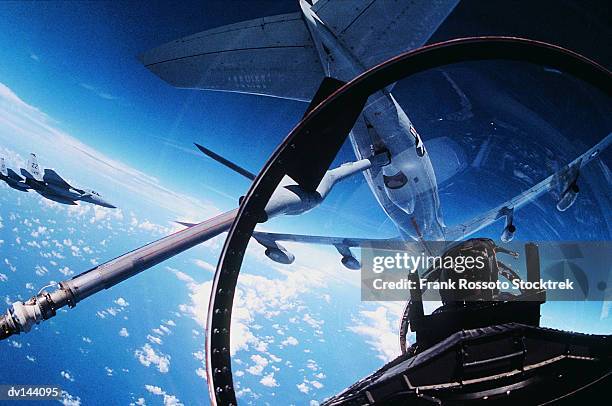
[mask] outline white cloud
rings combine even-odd
[[[251,360],[255,363],[250,367],[246,369],[246,371],[253,375],[261,375],[263,371],[264,368],[268,365],[269,361],[264,357],[258,354],[257,354],[250,356]]]
[[[191,287],[195,287],[196,282],[195,281],[192,277],[185,273],[176,269],[170,267],[166,267],[166,269],[174,273],[178,279],[184,282],[191,288]]]
[[[106,312],[112,316],[116,316],[121,310],[113,307],[110,307],[106,309]]]
[[[135,350],[134,354],[141,364],[147,367],[153,365],[162,373],[166,373],[169,371],[170,361],[170,356],[159,352],[158,354],[147,342],[144,346],[139,349]]]
[[[310,383],[314,388],[319,389],[323,388],[324,385],[321,383],[317,381],[310,381]]]
[[[65,391],[62,391],[61,395],[62,395],[61,403],[65,406],[79,406],[81,405],[81,401],[80,397],[71,395],[71,394]]]
[[[181,406],[183,405],[175,395],[171,395],[166,392],[161,388],[157,386],[149,385],[145,385],[145,389],[149,392],[155,395],[163,396],[163,400],[164,406]]]
[[[275,387],[279,386],[275,378],[274,377],[274,372],[271,373],[266,375],[260,380],[261,384],[267,387]]]
[[[162,339],[158,337],[150,335],[147,335],[146,337],[148,341],[149,341],[155,344],[160,345],[163,343]]]
[[[120,306],[121,307],[125,307],[129,306],[129,302],[127,302],[124,298],[120,297],[113,302],[116,304]]]
[[[66,266],[64,267],[59,269],[59,272],[63,274],[65,276],[69,276],[75,273],[68,267]]]
[[[118,334],[122,337],[129,337],[129,333],[127,329],[124,327],[122,328],[121,328]]]
[[[299,391],[305,394],[306,394],[309,392],[310,388],[305,382],[299,383],[301,384],[296,385]]]
[[[294,337],[293,336],[289,336],[288,338],[281,342],[281,345],[286,346],[294,346],[298,345],[299,341]]]
[[[145,389],[151,393],[155,395],[160,395],[164,392],[161,387],[150,385],[145,385]]]
[[[49,272],[47,268],[43,266],[37,265],[35,267],[35,272],[38,276],[42,276],[48,273]]]
[[[373,350],[377,352],[377,357],[386,362],[391,360],[399,355],[399,351],[397,331],[399,320],[403,311],[403,307],[401,303],[390,303],[378,306],[375,310],[363,310],[359,312],[359,317],[355,319],[353,325],[349,326],[348,329],[364,337]]]
[[[303,321],[304,321],[312,327],[318,330],[322,325],[325,322],[322,320],[317,320],[313,318],[310,314],[306,313],[303,317]]]
[[[196,372],[196,375],[204,379],[206,379],[206,371],[202,368],[197,368],[195,372]]]
[[[259,315],[271,319],[284,311],[291,310],[295,305],[295,301],[300,295],[310,292],[311,289],[325,286],[323,273],[317,274],[302,266],[294,264],[291,270],[279,266],[276,270],[280,277],[275,279],[246,273],[240,275],[240,283],[235,295],[234,308],[232,316],[232,333],[230,350],[232,354],[250,347],[262,349],[267,345],[252,332],[254,318]],[[191,304],[181,308],[197,321],[200,326],[204,328],[206,324],[206,318],[211,286],[210,281],[199,284],[187,275],[179,271],[171,269],[180,280],[185,281],[190,291]],[[272,267],[276,266],[266,258],[266,264]]]
[[[195,265],[207,271],[214,273],[216,270],[216,266],[213,265],[203,260],[197,259],[193,261]]]
[[[74,376],[68,371],[63,371],[63,369],[60,373],[61,376],[65,379],[71,382],[74,382],[75,380]]]
[[[148,220],[144,220],[143,222],[138,222],[135,218],[132,220],[136,220],[136,224],[132,224],[135,226],[137,225],[138,228],[147,231],[154,232],[158,234],[169,234],[172,230],[167,227],[165,227],[154,223]]]
[[[319,368],[315,360],[309,359],[307,362],[306,367],[311,370],[313,371],[317,371]]]

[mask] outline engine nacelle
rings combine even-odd
[[[341,263],[348,269],[353,270],[357,270],[361,269],[361,265],[360,263],[355,257],[351,256],[343,256],[341,260]]]
[[[574,203],[577,197],[579,192],[579,188],[576,183],[572,183],[568,189],[563,193],[558,202],[556,206],[558,210],[562,212],[570,208]]]
[[[502,232],[501,237],[501,241],[504,242],[508,242],[512,241],[513,238],[516,231],[516,227],[511,223],[507,224]]]
[[[281,247],[267,247],[265,251],[265,255],[272,260],[278,263],[287,264],[291,264],[295,261],[295,256]]]

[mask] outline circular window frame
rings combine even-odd
[[[283,177],[290,174],[290,168],[308,170],[307,163],[300,169],[300,146],[312,144],[322,146],[315,139],[322,124],[338,117],[338,128],[327,132],[323,143],[330,146],[327,152],[333,157],[345,140],[352,125],[346,126],[357,118],[368,97],[375,92],[409,76],[440,66],[467,61],[499,59],[520,61],[549,66],[570,74],[600,89],[608,95],[612,95],[612,74],[604,67],[581,55],[561,47],[546,43],[522,38],[496,36],[463,38],[430,45],[398,55],[368,70],[342,86],[309,111],[271,155],[242,200],[236,217],[230,228],[218,262],[212,285],[207,318],[206,339],[206,363],[207,379],[211,405],[233,405],[237,403],[231,368],[230,343],[231,318],[234,295],[245,251],[256,225],[266,220],[264,208]],[[312,188],[312,184],[302,184],[306,188]]]

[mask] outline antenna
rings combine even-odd
[[[256,175],[234,163],[228,160],[208,149],[204,147],[197,143],[194,143],[197,148],[206,155],[225,166],[243,176],[252,181],[255,180]]]

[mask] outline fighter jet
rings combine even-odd
[[[30,186],[26,184],[23,178],[10,168],[7,168],[4,158],[0,158],[0,180],[4,181],[8,186],[16,190],[26,192],[30,190]]]
[[[27,168],[21,168],[21,173],[25,179],[23,182],[27,187],[32,189],[47,199],[63,204],[70,205],[77,205],[76,201],[81,201],[109,208],[117,208],[103,199],[100,194],[92,190],[80,189],[72,186],[60,176],[52,169],[45,168],[42,175],[35,153],[31,153],[27,164]]]

